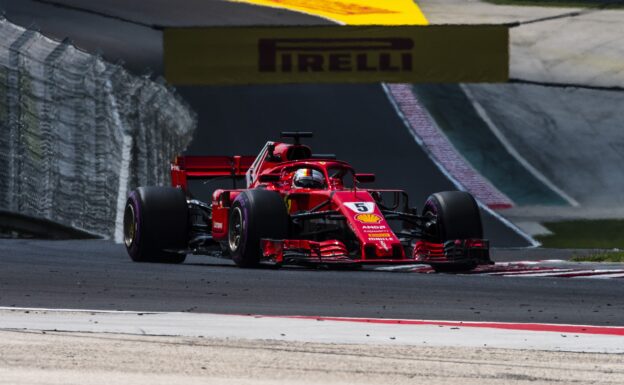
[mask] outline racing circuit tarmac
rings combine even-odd
[[[20,307],[189,312],[203,313],[328,316],[518,322],[534,322],[622,326],[624,309],[624,286],[621,279],[574,279],[545,277],[535,278],[440,274],[414,274],[374,271],[335,271],[293,268],[249,270],[237,268],[228,260],[191,255],[183,265],[140,264],[131,262],[122,246],[106,241],[56,241],[0,240],[1,267],[0,272],[0,306]]]
[[[189,257],[182,266],[131,263],[122,247],[107,241],[60,241],[0,240],[0,306],[134,310],[141,311],[182,311],[239,314],[285,314],[466,320],[621,325],[624,311],[624,286],[619,279],[593,280],[588,279],[524,278],[477,275],[414,274],[373,271],[333,271],[287,268],[280,270],[246,270],[234,268],[230,261],[204,257]],[[255,154],[267,139],[272,139],[282,130],[313,130],[318,135],[311,143],[317,152],[335,152],[363,172],[376,172],[383,187],[403,187],[413,195],[413,204],[420,206],[428,193],[453,187],[416,144],[393,109],[380,85],[289,85],[284,86],[228,87],[183,87],[178,90],[199,114],[199,128],[188,152]],[[128,67],[138,72],[149,66],[157,73],[162,72],[160,32],[144,26],[29,1],[0,1],[8,19],[26,25],[37,24],[43,33],[62,38],[68,35],[79,45],[90,50],[101,50],[109,60],[124,59]],[[320,24],[326,21],[284,11],[215,1],[189,1],[172,13],[164,0],[151,7],[115,0],[97,3],[97,11],[154,24],[199,24],[199,13],[204,24]],[[525,241],[492,217],[486,217],[486,235],[498,246],[523,246]],[[527,251],[507,250],[498,254],[508,260],[526,258]],[[562,258],[545,254],[543,259]]]

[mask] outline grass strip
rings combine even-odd
[[[599,249],[613,249],[615,248],[624,249],[624,220],[575,220],[573,221],[551,222],[542,224],[554,234],[535,237],[541,242],[543,247],[556,248]]]
[[[582,256],[574,256],[569,260],[576,262],[617,262],[624,263],[624,251],[617,251],[615,252],[603,252]]]

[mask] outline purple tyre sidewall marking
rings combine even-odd
[[[437,216],[439,215],[438,208],[434,200],[432,199],[428,199],[425,203],[425,204],[423,208],[423,214],[428,211]]]
[[[428,211],[435,215],[437,217],[439,213],[438,212],[438,208],[433,198],[430,198],[426,200],[426,201],[423,208],[423,214]],[[437,235],[441,237],[441,225],[439,222],[436,227],[438,227],[436,229]]]
[[[245,193],[240,193],[234,201],[234,203],[239,203],[241,212],[242,220],[241,226],[243,231],[242,232],[238,247],[237,252],[241,253],[244,252],[245,245],[247,241],[249,216],[248,213],[248,198]]]
[[[140,238],[141,224],[141,217],[139,200],[138,193],[134,191],[130,193],[128,199],[128,203],[132,205],[134,210],[135,230],[133,241],[130,248],[127,250],[133,255],[138,254],[139,245],[141,237]]]

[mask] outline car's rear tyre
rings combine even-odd
[[[434,242],[443,242],[456,239],[469,239],[474,238],[479,239],[483,239],[483,228],[479,208],[473,196],[467,192],[459,191],[448,191],[432,194],[426,201],[423,210],[423,216],[434,216],[437,218],[436,225],[432,228],[428,230],[429,239]],[[472,270],[477,266],[477,262],[433,264],[431,266],[437,271],[451,272]]]
[[[124,243],[131,259],[136,262],[171,263],[182,263],[187,255],[182,251],[187,248],[188,226],[188,209],[184,192],[178,188],[154,186],[155,187],[140,187],[130,193],[126,203],[124,214]],[[178,249],[182,252],[174,252]]]
[[[278,192],[261,189],[253,189],[241,192],[234,201],[230,210],[228,229],[228,247],[230,256],[239,267],[255,267],[259,265],[261,251],[260,242],[262,238],[273,239],[286,239],[288,235],[288,213],[284,202]]]

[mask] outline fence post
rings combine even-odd
[[[69,39],[66,39],[44,58],[44,73],[45,87],[42,111],[42,120],[40,124],[43,141],[43,154],[46,159],[42,162],[44,179],[42,182],[46,187],[44,190],[44,196],[41,197],[41,204],[40,211],[44,217],[53,218],[54,200],[54,195],[57,185],[54,175],[58,176],[58,160],[55,155],[58,147],[58,134],[53,128],[52,121],[58,118],[58,109],[54,108],[57,84],[54,77],[58,67],[58,63],[70,45]]]
[[[20,207],[21,186],[19,182],[22,157],[23,156],[21,132],[21,92],[20,85],[21,49],[36,35],[36,31],[26,30],[10,45],[9,52],[9,70],[7,76],[7,81],[8,85],[7,96],[9,131],[9,148],[8,167],[9,171],[8,192],[8,209],[12,211],[19,211]]]

